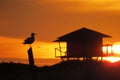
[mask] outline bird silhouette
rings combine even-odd
[[[31,33],[31,37],[29,37],[24,40],[23,44],[30,44],[31,45],[35,40],[35,36],[36,34],[35,33]]]

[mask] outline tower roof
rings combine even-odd
[[[91,38],[95,38],[99,37],[102,38],[106,37],[111,38],[111,36],[98,32],[84,27],[84,28],[79,29],[77,30],[64,35],[57,38],[58,39],[54,41],[56,42],[61,41],[65,41],[78,40],[85,38],[87,39]]]

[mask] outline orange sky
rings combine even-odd
[[[12,38],[0,37],[1,42],[0,43],[1,47],[0,48],[1,53],[0,51],[0,58],[27,58],[28,57],[27,52],[27,51],[29,47],[29,45],[25,45],[21,43],[23,43],[23,40],[21,39]],[[32,45],[34,57],[37,58],[54,58],[55,54],[54,56],[55,53],[53,52],[55,51],[54,48],[59,46],[58,45],[57,43],[47,42],[41,42],[43,41],[39,42],[37,41]]]
[[[54,45],[49,42],[55,40],[57,37],[80,28],[86,26],[91,29],[110,35],[114,38],[110,39],[106,39],[106,41],[111,42],[119,42],[120,40],[119,36],[120,28],[119,29],[120,23],[119,25],[120,17],[120,1],[118,0],[0,0],[0,41],[1,39],[0,46],[1,44],[0,51],[0,57],[23,57],[27,56],[25,50],[26,52],[27,47],[21,44],[23,40],[27,37],[28,37],[31,32],[35,32],[37,35],[36,37],[37,41],[43,41],[41,42],[37,42],[40,44],[36,44],[35,46],[44,44],[44,49],[39,47],[35,48],[39,52],[35,52],[35,56],[39,58],[40,57],[48,57],[49,52],[45,52],[48,51],[50,45]],[[52,57],[54,53],[53,49],[53,54],[50,48],[50,57]],[[48,45],[47,41],[48,42],[50,43]],[[40,55],[37,54],[40,53]]]

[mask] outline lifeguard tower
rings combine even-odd
[[[53,42],[58,42],[59,44],[59,48],[55,48],[55,56],[58,57],[60,57],[62,59],[67,58],[69,61],[69,58],[78,58],[76,59],[82,58],[86,60],[91,60],[92,57],[102,57],[107,55],[103,54],[102,50],[103,42],[103,38],[111,38],[111,36],[95,31],[87,28],[81,28],[81,29],[74,31],[70,33],[69,33],[57,38],[58,39]],[[63,52],[62,49],[64,48],[62,48],[60,43],[62,42],[66,42],[66,51]],[[61,52],[60,53],[60,54],[61,55],[57,56],[57,51]],[[65,55],[62,55],[63,54]]]

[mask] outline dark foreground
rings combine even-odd
[[[52,66],[36,67],[37,66],[32,67],[28,65],[24,64],[8,63],[1,63],[0,66],[0,80],[120,80],[120,62],[114,63],[105,62],[89,61],[66,61],[68,62],[63,62],[56,64]]]

